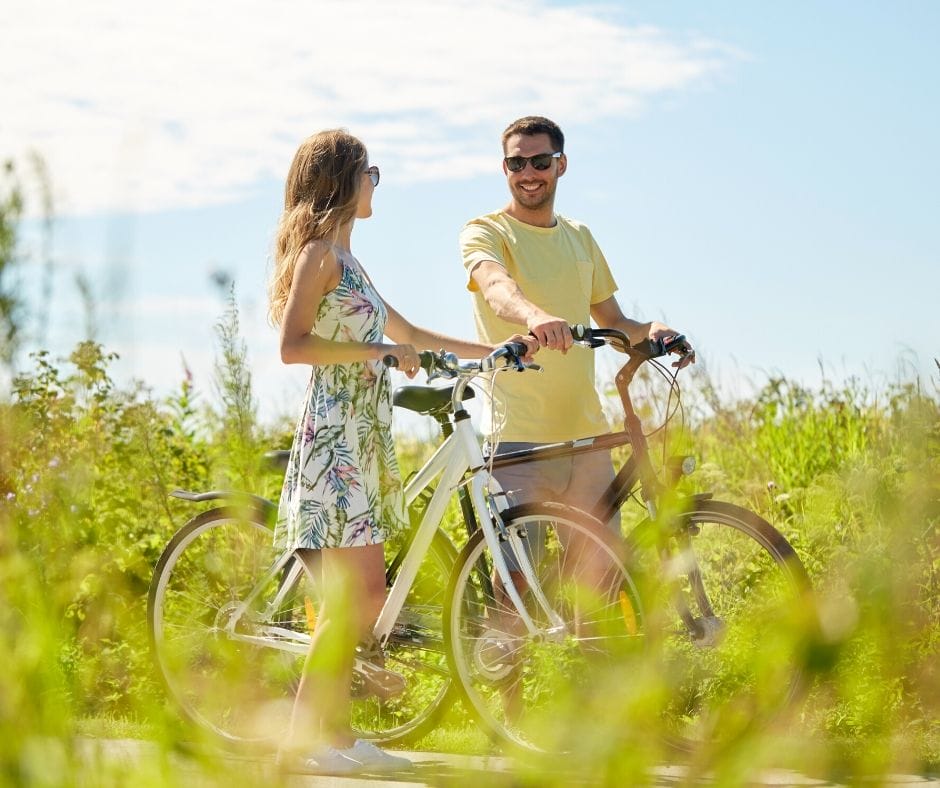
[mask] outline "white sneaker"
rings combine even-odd
[[[276,762],[278,767],[283,771],[293,773],[334,775],[358,773],[363,771],[363,766],[359,761],[345,755],[334,747],[327,746],[304,755],[291,755],[279,753]]]
[[[338,751],[339,754],[360,764],[362,771],[391,771],[409,769],[414,765],[408,758],[392,755],[382,750],[371,742],[358,739],[353,746]]]

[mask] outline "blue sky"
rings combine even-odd
[[[857,375],[873,383],[896,378],[899,367],[937,378],[932,359],[940,354],[940,153],[940,4],[933,2],[513,2],[232,2],[221,6],[168,2],[156,6],[89,1],[81,4],[23,3],[0,33],[0,157],[24,162],[31,149],[46,157],[55,191],[54,276],[47,324],[31,326],[32,340],[64,353],[81,337],[84,318],[75,275],[91,281],[99,340],[120,353],[119,375],[141,378],[159,393],[177,386],[184,356],[206,397],[210,397],[215,325],[225,305],[210,273],[221,269],[233,277],[263,415],[293,413],[309,371],[279,364],[276,334],[264,321],[265,279],[284,176],[298,141],[319,128],[343,126],[362,137],[383,174],[371,219],[357,224],[353,247],[388,301],[413,321],[464,336],[473,330],[456,239],[463,221],[506,204],[507,194],[500,168],[499,131],[515,117],[536,112],[555,118],[566,132],[569,169],[559,186],[556,210],[589,223],[612,265],[625,311],[643,319],[664,319],[694,340],[702,362],[726,388],[740,390],[774,372],[813,385],[822,365],[833,378]],[[43,288],[37,224],[26,222],[21,292],[36,305]]]

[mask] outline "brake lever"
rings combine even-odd
[[[446,351],[442,348],[437,355],[438,363],[433,364],[432,368],[427,377],[428,382],[438,379],[453,379],[457,376],[457,372],[459,365],[459,359],[456,354]]]

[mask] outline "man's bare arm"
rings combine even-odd
[[[653,324],[648,322],[642,323],[627,317],[623,313],[621,308],[615,297],[611,296],[607,299],[591,306],[591,315],[595,323],[602,328],[616,329],[624,332],[633,346],[651,336],[650,332]],[[662,324],[656,325],[669,329]]]
[[[503,266],[493,261],[486,260],[477,265],[470,274],[487,303],[496,315],[507,322],[525,326],[538,341],[540,346],[565,352],[571,347],[573,342],[567,321],[548,313],[529,300]]]
[[[604,301],[591,305],[591,315],[596,324],[603,328],[611,328],[623,331],[627,336],[632,346],[636,345],[646,339],[656,339],[673,336],[679,333],[665,324],[655,321],[642,323],[625,316],[615,297],[612,296]],[[679,368],[695,362],[695,355],[693,351],[672,365]]]

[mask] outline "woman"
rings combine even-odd
[[[320,578],[324,593],[311,646],[295,700],[289,735],[279,751],[279,763],[288,770],[336,773],[408,768],[410,762],[353,737],[350,727],[350,687],[355,647],[374,623],[386,598],[383,544],[387,532],[406,523],[401,484],[391,434],[391,391],[383,356],[394,356],[400,369],[412,378],[420,368],[416,347],[442,347],[464,357],[483,357],[492,347],[461,341],[412,325],[381,298],[349,248],[355,220],[372,216],[372,195],[379,182],[379,168],[370,166],[364,144],[343,130],[327,130],[305,139],[296,154],[287,177],[284,209],[277,231],[274,269],[270,287],[270,317],[280,328],[281,360],[314,366],[293,444],[279,506],[275,538],[280,546],[294,547],[311,573]],[[525,342],[532,352],[538,347],[533,339],[516,336],[509,339]]]

